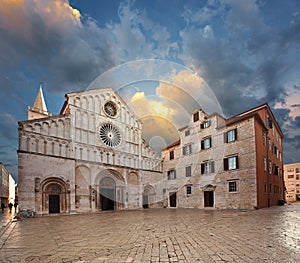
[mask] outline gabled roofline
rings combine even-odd
[[[175,146],[180,145],[181,141],[180,139],[172,143],[165,147],[166,148],[161,149],[161,152],[165,150],[167,150]]]

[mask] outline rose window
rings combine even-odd
[[[102,124],[99,130],[99,135],[102,142],[103,143],[107,146],[112,147],[117,147],[121,142],[121,134],[118,128],[115,126],[109,123],[106,123]]]
[[[109,101],[110,102],[106,102],[104,105],[104,110],[107,116],[108,115],[110,117],[116,117],[117,113],[117,108],[115,104],[113,102]]]

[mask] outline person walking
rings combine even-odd
[[[15,212],[17,212],[17,208],[18,204],[16,201],[14,204]]]
[[[3,202],[2,201],[1,206],[2,213],[4,213],[5,206]]]
[[[13,205],[13,203],[12,205],[11,201],[8,206],[9,206],[9,210],[11,214]]]

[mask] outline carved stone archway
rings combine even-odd
[[[70,195],[68,187],[68,182],[66,182],[59,178],[51,177],[53,178],[48,178],[41,182],[42,208],[42,214],[61,213],[69,213],[70,211]]]
[[[144,187],[143,198],[143,208],[149,208],[153,207],[153,205],[155,201],[155,194],[156,196],[155,188],[151,185],[149,184]]]
[[[102,210],[121,210],[125,208],[125,181],[122,175],[118,171],[111,169],[107,169],[102,171],[96,176],[95,180],[95,184],[93,188],[95,193],[95,197],[96,203],[95,205],[97,209]]]

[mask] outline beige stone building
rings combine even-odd
[[[283,135],[270,108],[266,103],[260,106],[227,119],[217,114],[208,115],[202,110],[195,111],[191,118],[190,123],[179,131],[181,139],[162,150],[163,158],[163,173],[168,180],[165,187],[165,194],[168,207],[212,208],[244,208],[249,209],[266,207],[279,204],[284,198],[282,155],[282,141]]]
[[[0,198],[1,203],[3,203],[7,208],[8,202],[9,204],[9,180],[10,174],[6,167],[5,166],[1,161],[0,163]]]
[[[19,179],[19,209],[23,210],[27,209],[34,210],[37,214],[60,213],[93,212],[101,210],[113,210],[132,209],[146,207],[162,207],[162,195],[163,191],[161,182],[163,178],[161,158],[149,146],[142,138],[142,124],[116,92],[110,88],[90,90],[66,94],[66,100],[59,115],[53,117],[47,110],[41,86],[33,107],[28,107],[28,120],[19,122],[19,147],[18,151]]]
[[[285,197],[287,202],[292,202],[299,201],[300,199],[300,163],[294,163],[290,164],[285,164],[284,167],[284,179],[286,191],[285,193]]]

